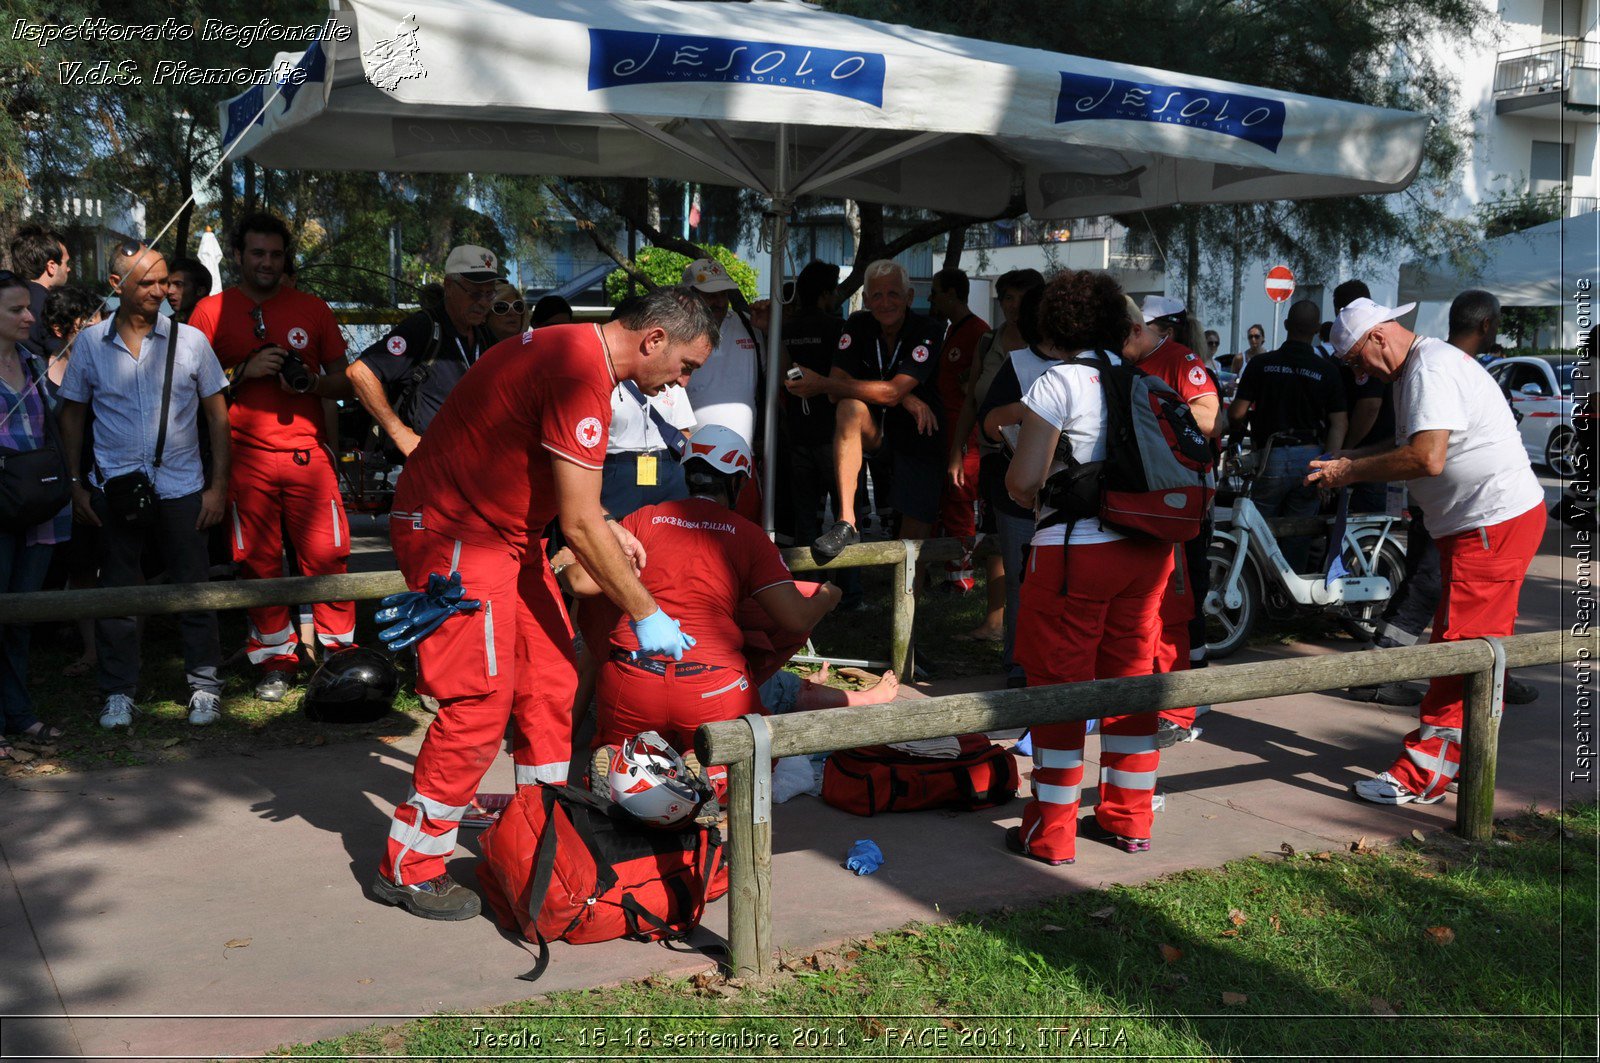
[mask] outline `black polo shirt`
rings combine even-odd
[[[54,355],[60,347],[60,343],[45,323],[44,308],[50,289],[34,281],[26,281],[30,297],[30,311],[34,318],[26,342],[35,352],[48,358]]]
[[[446,398],[470,367],[494,342],[486,327],[480,326],[463,335],[452,324],[447,314],[418,311],[408,317],[362,353],[359,360],[384,384],[391,403],[399,402],[412,370],[422,367],[432,352],[434,359],[411,402],[395,409],[405,424],[418,434],[424,433]],[[434,343],[435,319],[438,325],[438,342]]]
[[[885,447],[900,453],[944,459],[945,451],[942,403],[937,390],[938,355],[943,337],[943,328],[924,316],[908,312],[892,352],[883,341],[881,328],[871,312],[863,310],[853,314],[846,320],[832,364],[859,380],[887,381],[901,374],[912,376],[917,382],[911,393],[928,405],[939,425],[931,436],[917,433],[915,418],[900,406],[888,407],[884,413]]]
[[[1353,412],[1357,401],[1362,399],[1375,398],[1380,400],[1379,411],[1371,429],[1362,440],[1346,438],[1344,449],[1356,449],[1376,443],[1392,444],[1395,420],[1392,392],[1392,383],[1380,380],[1363,372],[1357,373],[1352,367],[1341,363],[1339,367],[1349,410]]]
[[[1277,350],[1249,360],[1239,380],[1235,398],[1253,402],[1249,417],[1251,440],[1257,448],[1264,446],[1269,436],[1280,431],[1291,431],[1301,434],[1304,442],[1321,445],[1330,414],[1345,412],[1348,408],[1344,387],[1337,368],[1307,343],[1290,340]]]
[[[829,374],[845,322],[836,315],[818,311],[783,320],[784,340],[791,362],[824,376]],[[805,401],[785,392],[790,438],[795,445],[813,446],[830,445],[833,440],[835,425],[835,404],[825,396],[815,396]]]

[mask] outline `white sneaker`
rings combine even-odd
[[[1360,780],[1353,785],[1353,789],[1357,796],[1375,803],[1401,805],[1414,802],[1425,805],[1434,804],[1443,800],[1444,794],[1440,793],[1430,798],[1424,798],[1409,790],[1388,772],[1384,770],[1372,779]]]
[[[189,709],[188,722],[195,726],[205,726],[215,722],[221,717],[220,697],[212,692],[196,690],[192,694],[188,704]]]
[[[135,713],[135,704],[129,696],[122,694],[112,694],[107,697],[99,722],[103,728],[112,729],[119,727],[130,727]]]

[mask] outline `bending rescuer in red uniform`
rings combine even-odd
[[[572,699],[578,682],[570,628],[553,576],[536,544],[545,527],[554,519],[595,583],[625,612],[643,654],[678,659],[695,641],[663,610],[637,578],[649,559],[637,539],[605,516],[599,496],[614,387],[630,380],[648,395],[671,383],[681,383],[712,354],[719,333],[701,301],[688,289],[658,289],[611,323],[551,326],[504,340],[485,353],[453,390],[411,456],[397,487],[390,533],[398,564],[414,592],[427,586],[430,574],[458,573],[475,610],[456,612],[419,643],[419,692],[438,698],[441,707],[418,752],[411,795],[396,809],[374,895],[428,919],[468,919],[481,910],[478,896],[445,875],[444,861],[454,850],[457,829],[510,721],[516,782],[564,784],[571,753]]]
[[[697,429],[682,460],[691,497],[639,509],[621,520],[654,560],[640,576],[647,590],[697,638],[680,662],[641,655],[638,639],[624,619],[609,610],[609,654],[598,679],[596,746],[619,742],[653,729],[679,752],[692,748],[694,732],[701,724],[764,712],[757,688],[801,646],[816,623],[839,603],[841,591],[831,583],[797,585],[776,547],[759,527],[732,510],[752,466],[751,448],[736,432],[716,424]],[[602,593],[598,585],[565,549],[552,558],[552,567],[574,594],[587,597]]]

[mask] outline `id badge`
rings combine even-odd
[[[657,486],[657,456],[648,454],[640,454],[637,459],[636,480],[636,486]]]

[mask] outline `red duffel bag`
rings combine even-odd
[[[864,817],[887,811],[898,812],[943,808],[973,810],[1001,805],[1015,798],[1020,779],[1013,753],[980,734],[959,736],[960,752],[955,758],[918,756],[885,744],[833,752],[825,764],[821,797],[829,805]]]
[[[684,938],[699,924],[707,904],[728,891],[720,831],[689,822],[681,829],[646,828],[616,806],[580,787],[522,786],[498,821],[481,835],[482,857],[476,871],[485,897],[501,925],[539,946],[536,967],[521,978],[535,981],[548,966],[548,941],[590,943],[625,937],[645,941]]]

